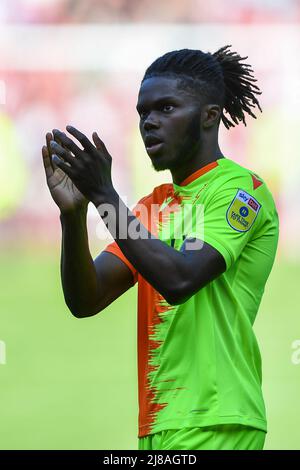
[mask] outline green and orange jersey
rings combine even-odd
[[[213,246],[225,259],[226,271],[180,305],[170,305],[137,271],[122,253],[115,241],[104,249],[119,257],[132,271],[134,278],[138,283],[138,374],[139,396],[139,438],[163,430],[233,423],[238,423],[266,431],[267,427],[262,389],[261,358],[256,338],[252,328],[275,256],[278,239],[278,217],[273,198],[264,181],[256,175],[229,159],[222,158],[195,172],[180,184],[165,184],[155,188],[152,193],[141,200],[134,210],[135,214],[148,229],[165,243],[179,250],[186,238],[196,238]],[[182,224],[182,218],[178,217],[187,207],[193,223],[186,223],[184,230],[178,230],[178,224]],[[151,206],[156,208],[149,217]],[[149,212],[140,209],[144,205]]]

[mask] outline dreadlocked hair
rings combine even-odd
[[[162,76],[170,78],[175,78],[179,80],[179,87],[198,95],[202,97],[206,96],[208,100],[212,100],[221,106],[222,110],[221,118],[226,128],[235,127],[241,120],[246,127],[245,112],[256,119],[256,117],[250,108],[257,106],[262,113],[260,105],[255,95],[262,94],[258,87],[253,83],[257,81],[253,75],[253,71],[250,65],[241,62],[249,57],[241,57],[235,52],[231,52],[229,49],[232,45],[226,45],[212,54],[208,52],[205,53],[199,50],[184,49],[176,51],[169,52],[155,60],[147,69],[142,81],[155,76]],[[231,118],[224,116],[225,111]]]

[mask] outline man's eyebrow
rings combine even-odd
[[[160,97],[152,102],[151,101],[151,105],[155,105],[153,106],[160,104],[161,102],[170,101],[176,101],[177,99],[177,97],[173,95],[168,95]],[[145,103],[141,102],[138,102],[136,106],[137,111],[145,106]]]

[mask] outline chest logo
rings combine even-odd
[[[239,189],[236,195],[232,201],[227,211],[226,216],[227,221],[230,226],[235,230],[239,232],[247,232],[252,226],[258,214],[261,207],[258,201],[242,189]]]

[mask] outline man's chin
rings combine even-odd
[[[160,171],[169,170],[173,167],[172,166],[170,163],[170,161],[164,161],[163,157],[162,159],[157,158],[152,160],[151,159],[153,169],[158,172]]]
[[[155,165],[152,161],[152,167],[155,171],[159,172],[160,171],[168,170],[170,169],[168,164],[164,163],[158,164],[160,163],[155,162]]]

